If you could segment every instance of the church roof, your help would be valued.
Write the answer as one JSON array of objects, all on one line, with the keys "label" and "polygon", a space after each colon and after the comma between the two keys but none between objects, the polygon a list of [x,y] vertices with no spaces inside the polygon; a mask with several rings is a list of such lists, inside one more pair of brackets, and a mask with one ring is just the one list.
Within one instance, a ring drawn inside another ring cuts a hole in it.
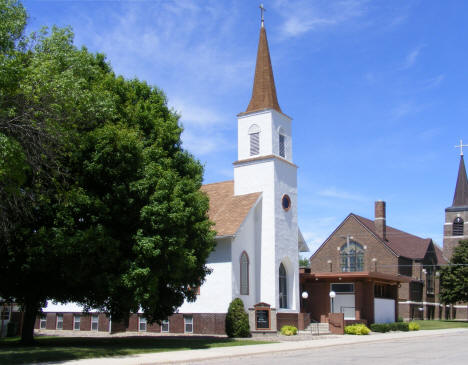
[{"label": "church roof", "polygon": [[454,197],[452,207],[457,207],[468,206],[468,182],[465,167],[463,155],[460,155],[460,162],[457,180]]},{"label": "church roof", "polygon": [[234,195],[234,181],[226,181],[222,182],[202,185],[201,190],[208,195],[210,202],[209,210],[208,214],[211,221],[215,223],[214,229],[217,233],[217,236],[230,236],[235,234],[251,209],[255,204],[261,194],[260,192],[242,195]]},{"label": "church roof", "polygon": [[279,112],[282,112],[278,103],[272,67],[266,33],[264,26],[262,25],[260,32],[260,36],[258,46],[256,65],[252,95],[250,102],[245,113],[248,113],[265,109],[274,109]]},{"label": "church roof", "polygon": [[[387,225],[386,228],[386,240],[380,240],[397,255],[416,260],[423,259],[425,256],[432,241],[432,238],[422,238],[397,229]],[[380,238],[375,229],[374,221],[355,214],[351,213],[355,218],[377,237]],[[433,245],[438,262],[439,263],[444,263],[445,261],[442,256],[441,250],[434,244]]]}]

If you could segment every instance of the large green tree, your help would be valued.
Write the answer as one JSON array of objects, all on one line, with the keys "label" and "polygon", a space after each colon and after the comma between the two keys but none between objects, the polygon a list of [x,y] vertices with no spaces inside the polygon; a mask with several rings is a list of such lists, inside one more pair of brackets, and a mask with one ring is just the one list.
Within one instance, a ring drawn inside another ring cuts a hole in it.
[{"label": "large green tree", "polygon": [[46,300],[76,301],[88,308],[98,308],[117,319],[125,320],[130,312],[142,309],[150,322],[164,319],[186,300],[195,300],[195,292],[189,288],[200,286],[208,272],[205,262],[214,245],[214,233],[207,218],[208,198],[200,191],[203,169],[199,162],[182,148],[180,137],[182,131],[176,114],[169,109],[163,91],[138,80],[126,80],[115,75],[102,54],[90,54],[85,48],[77,49],[73,44],[73,35],[70,29],[44,30],[27,38],[22,35],[26,21],[24,9],[14,0],[0,0],[0,29],[1,75],[8,70],[11,76],[2,81],[0,99],[0,205],[0,219],[9,223],[3,226],[0,238],[0,297],[13,298],[24,307],[23,342],[32,342],[35,317]]},{"label": "large green tree", "polygon": [[448,266],[442,267],[440,273],[440,298],[443,303],[453,304],[459,302],[468,302],[468,240],[465,240],[458,243],[454,250],[452,258]]}]

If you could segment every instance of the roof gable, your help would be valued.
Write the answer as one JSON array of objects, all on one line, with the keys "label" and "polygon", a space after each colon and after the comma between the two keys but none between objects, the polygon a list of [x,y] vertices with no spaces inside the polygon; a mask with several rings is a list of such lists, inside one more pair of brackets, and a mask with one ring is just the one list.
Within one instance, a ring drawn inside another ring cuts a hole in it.
[{"label": "roof gable", "polygon": [[[397,229],[387,225],[386,230],[386,240],[381,240],[394,252],[399,256],[403,256],[412,259],[423,259],[432,240],[431,238],[422,238]],[[369,230],[378,236],[375,230],[374,221],[368,219],[357,215],[355,215],[360,222]]]},{"label": "roof gable", "polygon": [[322,244],[314,253],[311,257],[311,259],[330,241],[336,233],[349,219],[353,219],[355,220],[375,238],[377,242],[379,242],[384,245],[384,247],[388,250],[393,254],[397,256],[397,254],[382,240],[380,238],[373,230],[368,229],[368,227],[359,219],[363,217],[361,217],[356,215],[352,213],[350,213],[336,228]]},{"label": "roof gable", "polygon": [[209,196],[209,210],[208,214],[211,221],[215,223],[213,229],[217,232],[217,236],[229,236],[235,234],[253,206],[261,195],[261,192],[235,196],[234,193],[234,181],[226,181],[217,183],[203,185],[200,190],[204,192]]}]

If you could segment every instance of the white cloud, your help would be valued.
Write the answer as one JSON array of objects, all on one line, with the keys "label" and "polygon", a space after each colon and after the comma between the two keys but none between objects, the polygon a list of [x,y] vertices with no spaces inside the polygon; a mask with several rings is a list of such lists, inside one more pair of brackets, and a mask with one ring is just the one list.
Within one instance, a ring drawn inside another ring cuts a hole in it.
[{"label": "white cloud", "polygon": [[367,0],[353,0],[331,1],[313,1],[302,0],[288,1],[278,0],[273,3],[274,10],[284,17],[284,21],[281,27],[281,31],[280,38],[285,39],[302,35],[307,32],[327,27],[339,25],[360,17],[366,13],[366,6]]},{"label": "white cloud", "polygon": [[219,127],[226,123],[228,119],[226,116],[222,116],[220,112],[209,107],[199,105],[193,102],[188,102],[178,99],[173,100],[169,100],[169,104],[181,117],[180,121],[185,128],[196,127],[207,127],[216,125],[219,131]]},{"label": "white cloud", "polygon": [[341,199],[359,201],[366,201],[369,200],[365,197],[361,195],[348,192],[341,190],[339,190],[334,187],[330,187],[322,190],[318,192],[318,195],[321,196],[325,197]]},{"label": "white cloud", "polygon": [[426,46],[424,45],[419,45],[408,53],[403,64],[400,69],[403,70],[410,68],[415,64],[421,52],[421,50]]}]

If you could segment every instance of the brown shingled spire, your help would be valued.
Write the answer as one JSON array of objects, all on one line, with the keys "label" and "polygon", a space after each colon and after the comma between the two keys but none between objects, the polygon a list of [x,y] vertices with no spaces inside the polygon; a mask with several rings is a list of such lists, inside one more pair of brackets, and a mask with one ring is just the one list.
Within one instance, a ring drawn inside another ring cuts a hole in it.
[{"label": "brown shingled spire", "polygon": [[259,41],[258,48],[254,81],[252,96],[249,104],[245,113],[266,109],[274,109],[280,112],[282,112],[278,103],[274,79],[266,33],[264,26],[262,24]]},{"label": "brown shingled spire", "polygon": [[468,184],[463,155],[460,155],[460,162],[456,187],[452,207],[468,206]]}]

